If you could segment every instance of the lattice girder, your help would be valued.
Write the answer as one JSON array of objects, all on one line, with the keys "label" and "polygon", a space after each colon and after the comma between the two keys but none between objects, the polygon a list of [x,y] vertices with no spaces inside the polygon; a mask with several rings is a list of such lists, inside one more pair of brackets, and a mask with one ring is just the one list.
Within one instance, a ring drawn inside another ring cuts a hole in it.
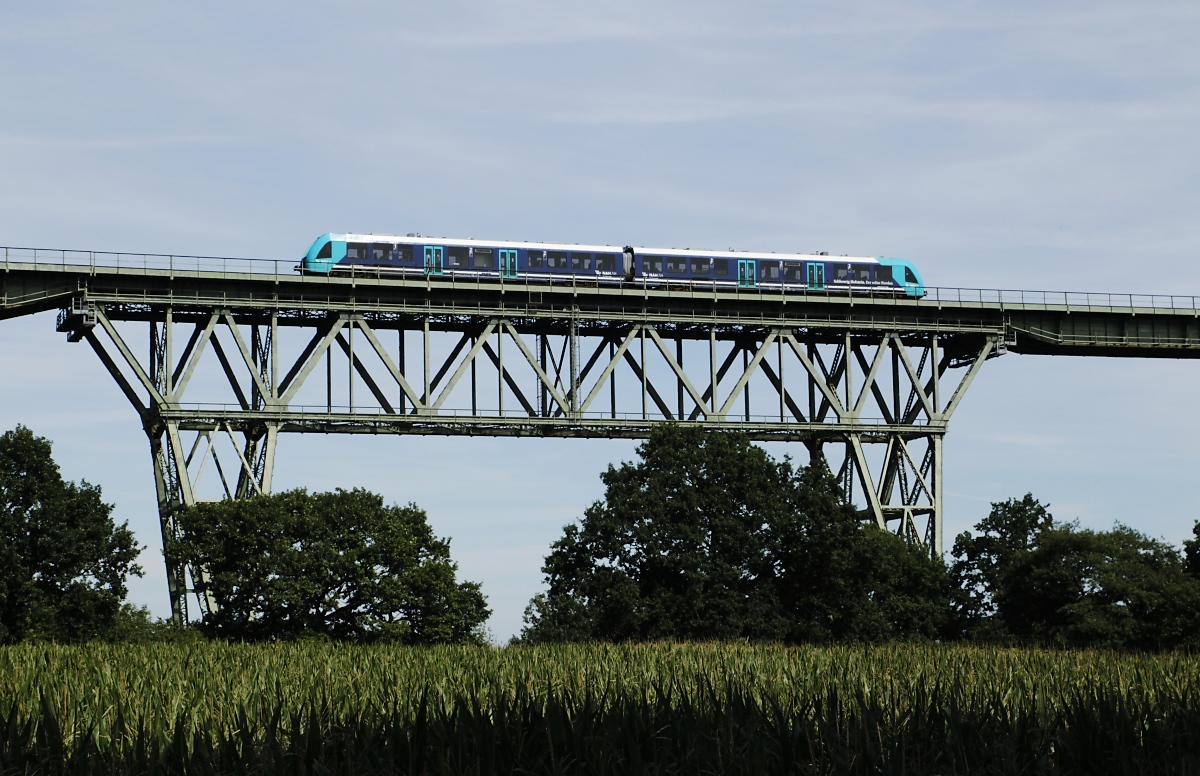
[{"label": "lattice girder", "polygon": [[[334,312],[290,314],[273,311],[96,305],[92,325],[68,336],[87,340],[137,411],[151,443],[164,543],[174,534],[174,513],[197,502],[201,484],[212,498],[242,498],[271,491],[275,447],[280,432],[615,437],[644,438],[655,423],[672,422],[743,430],[754,439],[804,442],[813,456],[840,448],[841,459],[831,466],[867,520],[942,552],[942,440],[950,418],[983,362],[996,352],[997,334],[807,326],[581,318],[565,313],[530,316]],[[168,577],[175,616],[187,618],[188,582],[204,572],[168,565]],[[128,331],[147,324],[150,344],[145,361],[136,356]],[[211,611],[214,602],[200,600],[200,613]]]}]

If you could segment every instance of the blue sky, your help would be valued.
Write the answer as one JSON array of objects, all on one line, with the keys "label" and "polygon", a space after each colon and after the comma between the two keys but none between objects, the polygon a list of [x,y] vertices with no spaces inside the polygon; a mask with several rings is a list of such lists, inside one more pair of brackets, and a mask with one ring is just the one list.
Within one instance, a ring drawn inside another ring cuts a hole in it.
[{"label": "blue sky", "polygon": [[[0,244],[294,259],[325,231],[414,232],[462,236],[903,256],[916,262],[932,286],[1199,294],[1200,128],[1200,9],[1183,2],[1085,3],[520,2],[119,4],[59,3],[0,9]],[[1009,355],[988,363],[956,414],[946,445],[947,531],[951,536],[984,516],[989,502],[1033,491],[1058,517],[1104,528],[1118,520],[1178,543],[1200,515],[1191,486],[1200,457],[1195,388],[1200,366],[1190,361],[1092,360]],[[438,534],[449,536],[464,577],[481,581],[495,611],[491,630],[501,640],[517,630],[548,545],[601,491],[598,474],[607,464],[632,457],[633,443],[607,441],[286,437],[279,454],[275,487],[361,485],[425,507]],[[132,584],[134,599],[166,614],[148,447],[131,410],[86,345],[69,345],[44,315],[0,323],[0,428],[24,423],[52,440],[67,477],[97,482],[146,545],[146,578]]]}]

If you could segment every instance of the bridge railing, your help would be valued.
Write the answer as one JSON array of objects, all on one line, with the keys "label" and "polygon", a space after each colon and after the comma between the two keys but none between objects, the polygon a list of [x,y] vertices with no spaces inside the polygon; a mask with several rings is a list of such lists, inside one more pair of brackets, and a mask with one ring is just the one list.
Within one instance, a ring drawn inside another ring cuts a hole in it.
[{"label": "bridge railing", "polygon": [[115,252],[7,247],[3,249],[5,269],[11,264],[33,264],[46,267],[97,268],[97,267],[146,271],[151,270],[216,273],[227,275],[293,275],[299,262],[257,258],[244,258],[186,255],[146,254]]},{"label": "bridge railing", "polygon": [[1200,297],[1179,295],[1119,294],[1100,292],[1049,291],[1009,289],[984,289],[941,287],[927,287],[925,299],[931,301],[958,304],[976,304],[1009,307],[1064,307],[1072,309],[1086,308],[1194,310],[1200,309]]},{"label": "bridge railing", "polygon": [[[200,272],[227,276],[296,277],[299,260],[156,254],[7,247],[2,247],[4,270],[14,265],[71,268],[102,268],[137,271]],[[927,287],[924,301],[958,305],[980,305],[1008,307],[1062,307],[1070,309],[1155,309],[1185,311],[1200,311],[1200,296],[1088,292],[942,287]],[[715,290],[699,282],[665,279],[661,285],[671,288],[678,284],[681,291],[699,292]],[[881,301],[907,299],[893,294],[869,290],[854,291],[848,296]],[[816,291],[802,287],[785,289],[789,295],[814,297],[847,296],[844,292]],[[737,293],[767,297],[781,293],[778,285],[756,288],[738,288]],[[371,267],[355,267],[348,276],[367,278],[387,277],[387,273]],[[565,277],[560,280],[538,280],[527,283],[531,288],[575,284],[574,278]],[[474,286],[480,282],[479,278],[445,275],[442,280]],[[521,279],[505,279],[505,285],[525,285]]]}]

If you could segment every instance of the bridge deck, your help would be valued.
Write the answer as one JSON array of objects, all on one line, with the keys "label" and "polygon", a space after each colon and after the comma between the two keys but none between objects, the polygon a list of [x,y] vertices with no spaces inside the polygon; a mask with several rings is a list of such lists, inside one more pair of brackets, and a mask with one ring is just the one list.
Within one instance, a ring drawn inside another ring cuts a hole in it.
[{"label": "bridge deck", "polygon": [[583,326],[632,321],[666,324],[707,337],[708,327],[790,326],[814,330],[928,332],[957,335],[1000,334],[1014,353],[1189,358],[1200,357],[1200,299],[1195,297],[943,288],[930,288],[923,300],[903,297],[707,287],[689,282],[652,287],[641,282],[612,286],[567,282],[550,283],[513,280],[380,276],[372,273],[332,277],[298,275],[292,262],[191,257],[135,256],[7,251],[0,277],[0,319],[67,307],[77,298],[105,305],[113,319],[139,320],[168,305],[182,321],[189,312],[224,308],[240,319],[275,311],[281,325],[308,325],[321,314],[353,312],[371,317],[377,326],[403,325],[413,316],[433,316],[452,326],[450,319],[496,316],[523,320],[521,327],[531,332],[572,318]]}]

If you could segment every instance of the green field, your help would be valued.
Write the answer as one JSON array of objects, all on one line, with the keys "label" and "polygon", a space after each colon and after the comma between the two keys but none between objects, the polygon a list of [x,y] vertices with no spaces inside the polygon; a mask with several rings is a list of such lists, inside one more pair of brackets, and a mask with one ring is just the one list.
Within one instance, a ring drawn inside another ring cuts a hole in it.
[{"label": "green field", "polygon": [[955,646],[801,647],[723,645],[460,648],[361,647],[314,643],[245,646],[199,643],[187,644],[59,646],[26,644],[0,649],[1,773],[659,773],[1200,773],[1200,657],[996,649]]}]

